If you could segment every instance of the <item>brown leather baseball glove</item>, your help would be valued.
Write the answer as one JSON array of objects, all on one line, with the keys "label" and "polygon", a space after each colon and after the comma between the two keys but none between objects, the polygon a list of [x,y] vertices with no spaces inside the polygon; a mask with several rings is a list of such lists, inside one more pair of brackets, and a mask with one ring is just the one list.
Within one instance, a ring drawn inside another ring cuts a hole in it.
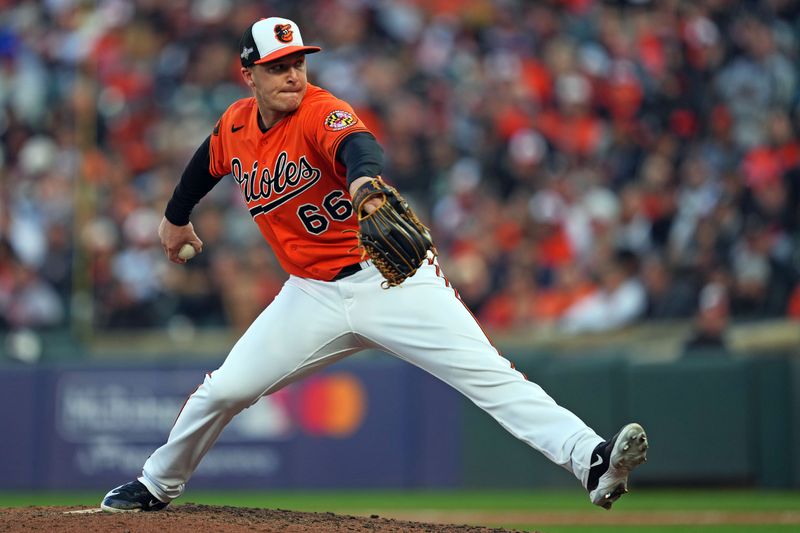
[{"label": "brown leather baseball glove", "polygon": [[[358,188],[352,201],[359,221],[358,241],[363,253],[369,257],[384,277],[383,287],[387,289],[400,284],[415,273],[427,256],[429,250],[435,255],[436,251],[429,229],[419,221],[404,198],[378,176]],[[363,208],[366,201],[379,196],[383,200],[380,206],[368,215]]]}]

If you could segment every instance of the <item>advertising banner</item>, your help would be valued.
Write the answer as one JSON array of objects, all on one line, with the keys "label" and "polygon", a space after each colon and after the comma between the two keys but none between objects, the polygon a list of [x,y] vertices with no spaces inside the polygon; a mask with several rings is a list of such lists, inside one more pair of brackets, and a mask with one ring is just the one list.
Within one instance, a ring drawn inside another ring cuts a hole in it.
[{"label": "advertising banner", "polygon": [[[260,400],[233,419],[201,463],[191,482],[192,487],[225,488],[235,487],[282,488],[450,486],[458,484],[461,399],[457,393],[417,368],[388,358],[341,362]],[[37,402],[20,403],[30,413],[21,420],[38,420],[36,427],[20,426],[13,431],[21,438],[13,443],[14,451],[28,450],[15,474],[0,478],[0,486],[27,486],[47,488],[91,488],[112,486],[136,477],[148,456],[164,442],[185,400],[196,390],[209,368],[161,368],[143,367],[41,369],[31,373],[28,382],[18,381],[24,395],[36,390]],[[3,411],[3,415],[17,420],[16,413]]]},{"label": "advertising banner", "polygon": [[41,423],[39,417],[40,411],[36,393],[38,383],[36,371],[28,368],[12,368],[0,372],[0,436],[0,486],[7,488],[25,488],[35,485],[40,464],[38,457],[42,452],[43,444],[37,440],[37,430]]}]

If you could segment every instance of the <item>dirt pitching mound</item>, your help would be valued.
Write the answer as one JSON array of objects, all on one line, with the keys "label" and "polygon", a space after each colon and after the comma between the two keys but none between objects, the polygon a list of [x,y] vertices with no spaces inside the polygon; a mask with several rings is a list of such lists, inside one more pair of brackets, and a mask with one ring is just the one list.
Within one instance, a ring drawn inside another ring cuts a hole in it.
[{"label": "dirt pitching mound", "polygon": [[0,514],[0,532],[34,532],[85,533],[89,532],[150,533],[201,533],[207,531],[223,533],[246,532],[285,532],[289,533],[322,532],[352,532],[467,533],[502,533],[510,530],[462,525],[431,524],[382,518],[375,515],[368,517],[349,516],[330,513],[310,513],[282,510],[245,508],[226,506],[211,506],[188,503],[171,507],[163,511],[146,513],[111,513],[101,512],[97,509],[83,509],[72,507],[29,507],[4,509]]}]

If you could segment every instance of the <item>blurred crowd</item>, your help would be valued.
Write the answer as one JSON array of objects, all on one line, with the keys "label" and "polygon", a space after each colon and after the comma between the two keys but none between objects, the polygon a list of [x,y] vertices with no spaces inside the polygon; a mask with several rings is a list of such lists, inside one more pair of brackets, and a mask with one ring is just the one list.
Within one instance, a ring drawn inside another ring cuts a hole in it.
[{"label": "blurred crowd", "polygon": [[259,17],[281,15],[298,21],[306,43],[322,45],[323,52],[309,58],[309,79],[351,103],[386,149],[385,178],[399,188],[433,229],[445,271],[483,324],[498,331],[546,323],[567,332],[603,331],[650,319],[695,319],[701,344],[731,320],[800,316],[800,4],[795,0],[549,0],[317,0],[298,2],[211,0],[0,0],[0,329],[61,327],[73,321],[88,321],[97,329],[226,326],[243,329],[278,291],[285,277],[248,216],[236,187],[223,182],[196,209],[192,218],[205,250],[184,267],[168,264],[157,239],[157,226],[182,168],[230,102],[249,94],[240,80],[237,45],[242,30]]}]

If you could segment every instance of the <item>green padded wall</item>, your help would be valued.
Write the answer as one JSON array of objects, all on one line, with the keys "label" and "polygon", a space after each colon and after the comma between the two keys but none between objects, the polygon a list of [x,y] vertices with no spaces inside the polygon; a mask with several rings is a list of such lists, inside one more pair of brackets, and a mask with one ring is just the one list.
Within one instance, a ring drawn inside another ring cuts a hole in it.
[{"label": "green padded wall", "polygon": [[780,488],[790,487],[792,483],[792,465],[795,461],[792,452],[793,431],[799,424],[790,422],[792,418],[791,390],[792,390],[790,357],[772,355],[774,356],[760,356],[751,360],[752,377],[755,381],[755,425],[756,429],[755,454],[756,473],[755,480],[758,485],[763,487]]},{"label": "green padded wall", "polygon": [[629,370],[630,407],[633,416],[641,421],[647,429],[651,445],[647,466],[637,473],[637,479],[680,483],[713,480],[717,482],[746,482],[754,477],[754,441],[756,433],[754,422],[754,395],[746,362],[724,358],[698,358],[663,364],[632,364]]},{"label": "green padded wall", "polygon": [[[575,413],[603,436],[612,435],[626,420],[640,421],[647,429],[651,444],[648,463],[634,474],[632,484],[753,485],[768,487],[800,487],[800,360],[778,355],[741,358],[719,357],[694,357],[667,363],[635,363],[620,357],[587,355],[579,358],[539,358],[522,361],[516,366],[545,389],[557,402]],[[551,463],[538,453],[509,435],[484,412],[465,401],[463,464],[465,485],[475,487],[575,487],[572,475]]]}]

